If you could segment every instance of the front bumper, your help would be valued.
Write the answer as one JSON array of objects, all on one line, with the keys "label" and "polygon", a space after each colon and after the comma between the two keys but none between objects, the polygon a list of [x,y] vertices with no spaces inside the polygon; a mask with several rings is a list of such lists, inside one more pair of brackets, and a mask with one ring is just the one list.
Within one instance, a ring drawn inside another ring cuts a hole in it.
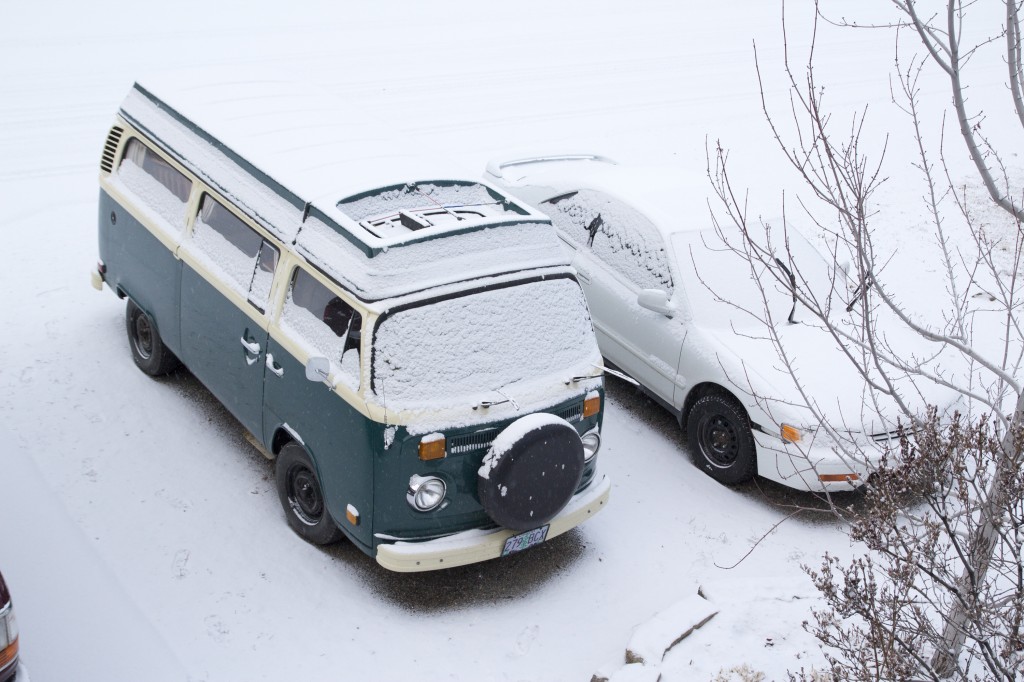
[{"label": "front bumper", "polygon": [[15,658],[8,667],[0,671],[0,681],[7,682],[30,682],[29,678],[28,671],[18,658]]},{"label": "front bumper", "polygon": [[[874,440],[859,433],[841,448],[828,438],[814,438],[809,445],[783,443],[777,436],[755,431],[754,438],[757,446],[758,474],[764,477],[795,489],[816,492],[852,491],[860,487],[882,462],[887,444]],[[858,453],[854,455],[843,454],[844,450]]]},{"label": "front bumper", "polygon": [[[506,540],[518,532],[507,529],[500,528],[489,530],[470,530],[446,537],[420,542],[399,542],[379,545],[376,554],[377,562],[383,567],[396,572],[416,572],[450,568],[500,557]],[[581,493],[577,494],[557,516],[550,521],[547,539],[555,537],[579,525],[598,512],[608,501],[610,489],[610,478],[602,476]]]}]

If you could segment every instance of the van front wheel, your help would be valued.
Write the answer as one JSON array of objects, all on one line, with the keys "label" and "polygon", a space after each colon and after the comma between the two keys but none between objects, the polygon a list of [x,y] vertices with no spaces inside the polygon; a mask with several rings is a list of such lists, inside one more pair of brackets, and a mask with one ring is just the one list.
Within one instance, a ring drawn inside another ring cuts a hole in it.
[{"label": "van front wheel", "polygon": [[180,364],[176,356],[163,344],[152,318],[129,299],[126,308],[126,330],[133,359],[137,367],[146,374],[154,377],[166,374],[175,368]]},{"label": "van front wheel", "polygon": [[330,544],[339,540],[343,536],[327,512],[321,486],[308,455],[302,447],[292,442],[285,445],[277,456],[275,475],[279,495],[289,526],[299,535],[313,544],[320,545]]}]

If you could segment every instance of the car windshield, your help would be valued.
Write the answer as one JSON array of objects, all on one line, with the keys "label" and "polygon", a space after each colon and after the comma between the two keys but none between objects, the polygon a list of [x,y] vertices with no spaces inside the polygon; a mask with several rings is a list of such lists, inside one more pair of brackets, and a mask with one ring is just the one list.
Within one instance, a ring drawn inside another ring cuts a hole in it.
[{"label": "car windshield", "polygon": [[513,399],[558,387],[573,376],[596,374],[601,359],[592,330],[589,312],[579,284],[567,276],[466,293],[405,308],[382,318],[375,331],[373,358],[373,392],[390,409],[430,409],[489,400]]},{"label": "car windshield", "polygon": [[[742,236],[738,230],[725,230],[720,234],[713,229],[674,234],[673,241],[686,294],[695,321],[707,326],[747,329],[761,325],[767,313],[775,324],[785,322],[794,308],[794,302],[789,283],[791,272],[798,279],[798,288],[811,292],[823,305],[837,286],[845,288],[845,283],[833,280],[831,273],[835,271],[815,248],[792,229],[788,234],[788,246],[781,244],[775,249],[777,260],[769,273],[769,266],[756,262],[748,262],[732,249],[742,247]],[[794,320],[801,320],[801,307],[797,305]]]}]

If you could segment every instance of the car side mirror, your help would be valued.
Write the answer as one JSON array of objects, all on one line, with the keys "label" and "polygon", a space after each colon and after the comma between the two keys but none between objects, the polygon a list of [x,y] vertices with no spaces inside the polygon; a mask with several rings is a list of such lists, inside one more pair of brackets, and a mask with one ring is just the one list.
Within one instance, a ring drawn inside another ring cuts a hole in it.
[{"label": "car side mirror", "polygon": [[327,382],[330,372],[330,362],[327,357],[319,356],[315,356],[308,359],[305,366],[305,375],[308,380],[316,382]]},{"label": "car side mirror", "polygon": [[673,317],[677,311],[676,307],[669,299],[667,292],[659,289],[645,289],[640,292],[637,301],[639,306],[652,311],[669,317]]}]

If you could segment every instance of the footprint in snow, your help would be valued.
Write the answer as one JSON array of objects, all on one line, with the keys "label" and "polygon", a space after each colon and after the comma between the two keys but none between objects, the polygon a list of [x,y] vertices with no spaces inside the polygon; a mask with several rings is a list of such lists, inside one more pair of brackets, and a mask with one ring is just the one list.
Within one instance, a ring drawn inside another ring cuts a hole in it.
[{"label": "footprint in snow", "polygon": [[215,615],[210,615],[203,620],[207,627],[207,633],[215,642],[224,642],[230,633],[229,628]]},{"label": "footprint in snow", "polygon": [[525,656],[528,652],[534,642],[537,638],[539,631],[539,626],[535,625],[531,625],[523,629],[517,637],[513,652],[513,656],[518,657]]},{"label": "footprint in snow", "polygon": [[187,549],[182,549],[177,551],[172,563],[173,573],[174,576],[179,579],[186,577],[190,573],[187,565],[190,558],[190,553]]}]

